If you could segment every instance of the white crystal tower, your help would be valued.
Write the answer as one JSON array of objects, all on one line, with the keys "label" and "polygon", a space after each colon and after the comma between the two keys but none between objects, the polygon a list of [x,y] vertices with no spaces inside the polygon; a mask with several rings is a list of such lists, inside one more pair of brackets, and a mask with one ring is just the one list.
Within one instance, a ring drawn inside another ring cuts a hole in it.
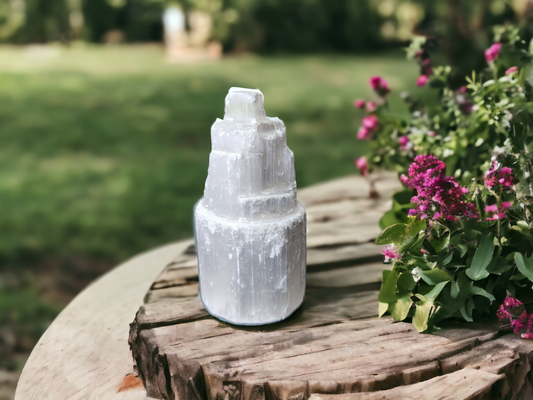
[{"label": "white crystal tower", "polygon": [[212,147],[204,196],[195,207],[195,234],[199,268],[200,292],[202,302],[209,313],[222,320],[239,325],[258,325],[276,322],[287,318],[302,304],[305,290],[306,258],[306,211],[297,200],[293,152],[287,147],[285,127],[281,119],[266,117],[263,105],[263,94],[258,90],[231,87],[225,101],[225,115],[223,120],[217,119],[211,128]]}]

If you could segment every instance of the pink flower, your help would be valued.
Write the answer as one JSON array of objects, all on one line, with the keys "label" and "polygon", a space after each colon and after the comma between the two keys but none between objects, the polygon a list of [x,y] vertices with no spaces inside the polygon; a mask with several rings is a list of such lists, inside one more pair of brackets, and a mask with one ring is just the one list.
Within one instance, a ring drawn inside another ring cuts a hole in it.
[{"label": "pink flower", "polygon": [[429,77],[426,75],[421,75],[417,80],[416,84],[417,84],[418,87],[422,87],[426,85],[429,80]]},{"label": "pink flower", "polygon": [[388,94],[390,91],[388,84],[388,82],[384,79],[378,76],[373,76],[375,77],[370,78],[370,84],[374,91],[376,91],[380,96],[384,96]]},{"label": "pink flower", "polygon": [[517,66],[513,66],[506,70],[505,75],[508,75],[518,72],[518,68]]},{"label": "pink flower", "polygon": [[414,160],[409,169],[409,178],[402,176],[401,181],[416,192],[415,196],[410,201],[417,207],[409,210],[409,215],[422,218],[441,219],[455,221],[458,217],[469,218],[477,218],[476,209],[473,204],[462,199],[467,192],[467,189],[461,186],[451,177],[444,176],[445,164],[434,156],[418,155]]},{"label": "pink flower", "polygon": [[467,90],[466,86],[462,86],[455,91],[458,93],[465,93]]},{"label": "pink flower", "polygon": [[436,132],[432,131],[429,131],[428,134],[431,138],[432,137],[436,136]]},{"label": "pink flower", "polygon": [[373,131],[375,130],[379,127],[379,123],[377,117],[374,115],[371,115],[364,117],[362,121],[363,127],[367,128],[368,130]]},{"label": "pink flower", "polygon": [[371,132],[370,131],[370,130],[363,126],[361,127],[360,127],[357,135],[357,139],[362,140],[363,140],[367,139]]},{"label": "pink flower", "polygon": [[501,47],[501,43],[497,42],[493,44],[486,50],[485,51],[485,57],[487,62],[489,63],[493,61],[497,58],[498,58]]},{"label": "pink flower", "polygon": [[407,149],[409,144],[411,143],[408,137],[404,135],[405,136],[400,137],[398,141],[399,141],[400,145],[400,150],[405,150]]},{"label": "pink flower", "polygon": [[497,204],[492,204],[494,205],[487,205],[485,209],[485,212],[488,213],[493,213],[498,212],[498,208]]},{"label": "pink flower", "polygon": [[499,169],[500,165],[495,159],[492,163],[491,169],[484,174],[484,180],[486,188],[494,188],[504,190],[510,189],[514,184],[514,178],[512,175],[512,169],[508,167],[503,167]]},{"label": "pink flower", "polygon": [[360,170],[361,174],[361,175],[366,176],[368,173],[368,168],[367,161],[366,157],[363,156],[355,160],[355,166]]},{"label": "pink flower", "polygon": [[354,105],[355,107],[363,109],[365,105],[365,101],[360,99],[359,100],[355,100]]},{"label": "pink flower", "polygon": [[500,220],[506,217],[504,211],[511,206],[511,203],[507,202],[503,202],[500,208],[498,208],[497,204],[490,205],[486,206],[485,211],[488,214],[493,214],[489,217],[485,219],[489,221],[496,220]]},{"label": "pink flower", "polygon": [[460,104],[460,108],[463,113],[467,114],[471,114],[474,109],[474,105],[473,104],[469,102],[464,102],[466,103]]},{"label": "pink flower", "polygon": [[533,324],[533,314],[528,314],[523,305],[523,303],[516,299],[511,297],[507,297],[500,306],[497,312],[497,317],[499,318],[501,323],[512,328],[514,333],[517,334],[524,331],[520,336],[525,339],[533,339],[533,334],[532,330]]},{"label": "pink flower", "polygon": [[385,262],[388,262],[395,259],[399,259],[400,255],[397,248],[394,245],[390,244],[386,246],[386,247],[382,252],[385,257]]},{"label": "pink flower", "polygon": [[368,101],[366,104],[366,110],[371,113],[371,112],[375,111],[377,107],[375,102],[371,101]]}]

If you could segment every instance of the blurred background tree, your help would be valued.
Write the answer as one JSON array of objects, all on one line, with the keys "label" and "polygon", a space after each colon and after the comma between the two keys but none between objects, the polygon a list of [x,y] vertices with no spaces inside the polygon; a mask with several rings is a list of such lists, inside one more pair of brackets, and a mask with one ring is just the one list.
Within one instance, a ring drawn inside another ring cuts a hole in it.
[{"label": "blurred background tree", "polygon": [[334,53],[375,52],[404,45],[413,32],[425,34],[434,39],[436,55],[455,67],[453,78],[459,80],[468,71],[481,68],[483,64],[482,52],[488,45],[490,34],[486,29],[490,26],[507,22],[519,23],[528,41],[533,29],[530,19],[533,11],[532,3],[528,0],[317,0],[76,0],[0,0],[0,41],[19,44],[57,42],[68,43],[79,39],[94,43],[111,42],[159,42],[163,40],[162,12],[170,5],[177,4],[187,13],[198,10],[209,14],[214,22],[210,38],[223,43],[225,52],[234,53],[251,52],[267,54],[282,53]]},{"label": "blurred background tree", "polygon": [[364,0],[360,1],[338,0],[161,0],[0,0],[0,37],[4,42],[37,43],[82,39],[97,43],[105,41],[107,34],[112,31],[122,32],[124,42],[153,42],[162,40],[161,14],[165,8],[172,4],[180,5],[185,11],[200,10],[210,13],[215,24],[212,34],[213,39],[224,41],[226,51],[281,52],[325,52],[375,51],[407,41],[413,31],[423,32],[445,42],[441,44],[453,61],[458,62],[467,51],[459,52],[454,43],[472,43],[475,49],[486,44],[486,28],[496,23],[515,21],[526,27],[532,12],[531,2],[527,0]]}]

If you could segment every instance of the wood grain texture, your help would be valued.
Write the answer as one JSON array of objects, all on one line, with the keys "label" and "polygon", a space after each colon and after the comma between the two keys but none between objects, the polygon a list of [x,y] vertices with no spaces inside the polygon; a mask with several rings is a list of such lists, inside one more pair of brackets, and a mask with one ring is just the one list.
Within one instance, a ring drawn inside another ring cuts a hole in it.
[{"label": "wood grain texture", "polygon": [[[435,335],[419,335],[410,325],[376,318],[376,303],[382,250],[371,243],[378,231],[377,220],[390,204],[390,196],[399,186],[394,175],[386,174],[377,178],[376,187],[382,198],[368,201],[368,183],[360,177],[349,177],[308,188],[298,193],[309,214],[308,288],[304,304],[291,318],[278,324],[246,329],[222,323],[207,314],[198,299],[198,280],[196,258],[192,241],[169,245],[138,256],[113,270],[88,287],[63,311],[42,337],[26,364],[17,388],[16,400],[79,399],[117,400],[144,400],[149,398],[184,399],[256,400],[325,398],[388,399],[533,399],[530,381],[533,350],[531,342],[500,333],[490,327],[468,325],[447,327]],[[128,324],[132,321],[129,338],[135,361],[128,347]]]},{"label": "wood grain texture", "polygon": [[140,385],[133,384],[131,376],[134,372],[133,364],[128,343],[128,325],[143,302],[144,295],[164,267],[190,247],[192,241],[188,240],[159,248],[135,257],[114,269],[94,282],[76,297],[60,314],[39,340],[24,368],[17,387],[15,399],[20,400],[109,400],[148,400],[145,389]]},{"label": "wood grain texture", "polygon": [[131,326],[130,343],[137,368],[149,395],[161,399],[234,400],[375,399],[533,399],[530,381],[530,363],[533,356],[533,343],[499,332],[494,327],[469,324],[449,325],[435,335],[419,334],[410,324],[393,322],[390,318],[377,319],[377,295],[383,268],[381,249],[371,243],[379,232],[378,220],[390,205],[390,196],[399,186],[395,176],[386,173],[375,182],[381,197],[377,199],[368,199],[369,184],[361,177],[348,177],[300,191],[299,198],[308,211],[308,256],[307,293],[302,307],[290,318],[277,324],[255,327],[238,327],[216,320],[205,311],[198,297],[196,257],[191,249],[179,255],[154,282]]}]

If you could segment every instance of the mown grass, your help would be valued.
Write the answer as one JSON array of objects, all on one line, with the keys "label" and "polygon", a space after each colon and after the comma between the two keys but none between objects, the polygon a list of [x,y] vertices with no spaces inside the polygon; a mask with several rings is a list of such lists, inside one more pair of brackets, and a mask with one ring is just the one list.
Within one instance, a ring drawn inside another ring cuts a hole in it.
[{"label": "mown grass", "polygon": [[[365,151],[365,144],[354,139],[362,114],[353,108],[353,100],[372,96],[367,78],[374,75],[386,76],[392,89],[391,104],[399,107],[398,93],[405,89],[414,89],[417,69],[400,54],[377,56],[324,56],[266,58],[251,56],[225,59],[219,62],[183,65],[167,64],[159,47],[88,47],[71,49],[1,48],[0,56],[0,271],[17,275],[39,269],[39,281],[50,270],[67,275],[73,271],[91,278],[115,263],[156,246],[192,235],[192,206],[201,197],[207,171],[211,123],[223,114],[224,98],[230,86],[256,87],[264,92],[267,115],[283,118],[287,127],[289,147],[294,150],[298,187],[355,172],[353,160]],[[54,283],[38,281],[36,287],[54,288]]]}]

